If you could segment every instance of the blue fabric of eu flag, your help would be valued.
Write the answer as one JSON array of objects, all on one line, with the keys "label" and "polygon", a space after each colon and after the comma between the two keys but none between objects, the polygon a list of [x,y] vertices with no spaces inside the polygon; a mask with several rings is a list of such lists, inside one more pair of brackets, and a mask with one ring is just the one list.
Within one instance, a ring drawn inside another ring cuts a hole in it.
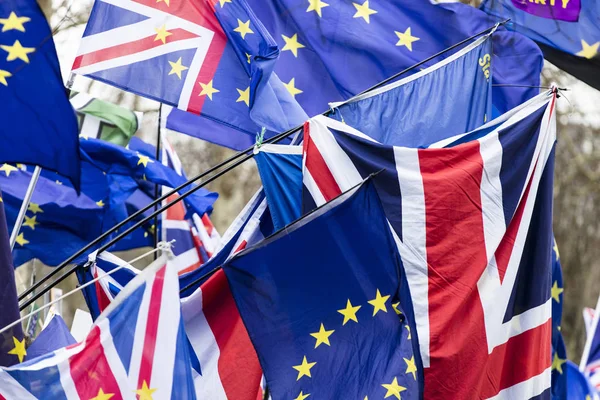
[{"label": "blue fabric of eu flag", "polygon": [[0,110],[0,162],[9,163],[21,163],[35,165],[58,172],[67,177],[79,188],[80,168],[77,119],[68,99],[62,80],[58,61],[50,29],[43,14],[35,0],[1,0],[0,5],[0,96],[2,103]]},{"label": "blue fabric of eu flag", "polygon": [[[600,90],[600,2],[596,0],[564,0],[550,1],[484,0],[481,6],[481,10],[499,18],[512,18],[508,28],[524,35],[534,40],[541,48],[545,58],[553,64],[595,88]],[[568,12],[573,18],[561,18]]]},{"label": "blue fabric of eu flag", "polygon": [[478,39],[465,48],[442,61],[409,77],[385,86],[340,105],[332,104],[333,112],[330,117],[341,121],[365,134],[381,143],[414,148],[421,147],[428,147],[434,143],[478,128],[486,122],[492,114],[492,41],[489,35]]},{"label": "blue fabric of eu flag", "polygon": [[[247,0],[257,15],[276,40],[282,50],[282,54],[274,70],[307,113],[312,116],[328,110],[328,102],[342,101],[464,39],[495,24],[498,20],[475,8],[459,3],[435,5],[428,1],[397,0],[389,1],[301,0]],[[539,86],[543,59],[538,46],[524,36],[501,29],[493,35],[493,55],[492,60],[493,84]],[[539,93],[539,89],[502,86],[495,86],[493,90],[494,117],[503,113]],[[430,66],[441,59],[437,58],[424,66]],[[441,57],[449,57],[449,52]]]},{"label": "blue fabric of eu flag", "polygon": [[393,398],[418,399],[421,378],[416,366],[413,348],[415,337],[399,304],[401,288],[401,262],[379,200],[371,181],[362,185],[230,260],[223,267],[242,318],[257,352],[273,399],[298,399],[313,398],[336,399]]},{"label": "blue fabric of eu flag", "polygon": [[[21,317],[20,316],[13,264],[10,249],[9,238],[3,200],[0,204],[0,329],[17,320]],[[9,366],[23,361],[26,354],[25,343],[21,324],[18,324],[0,335],[0,366]]]},{"label": "blue fabric of eu flag", "polygon": [[[42,171],[13,250],[14,264],[19,266],[35,257],[48,266],[56,266],[96,238],[151,201],[141,190],[142,184],[159,184],[170,188],[178,186],[186,180],[172,169],[163,165],[142,152],[130,150],[114,144],[95,139],[81,139],[81,191],[80,195],[59,175],[50,171]],[[3,192],[9,226],[14,225],[32,173],[4,163],[0,168],[0,183]],[[137,229],[109,249],[115,251],[151,246],[156,228],[149,224]],[[188,207],[201,215],[212,210],[212,205],[219,195],[204,189],[200,190],[186,198]],[[84,262],[93,248],[74,261]],[[135,224],[130,221],[120,232]],[[189,191],[190,186],[180,192]]]},{"label": "blue fabric of eu flag", "polygon": [[558,400],[567,399],[567,383],[568,375],[565,371],[564,363],[567,362],[567,358],[566,347],[562,336],[561,327],[563,308],[563,278],[558,247],[554,238],[554,244],[552,254],[552,286],[551,290],[552,300],[552,351],[553,365],[551,374],[552,384],[551,388],[552,400]]}]

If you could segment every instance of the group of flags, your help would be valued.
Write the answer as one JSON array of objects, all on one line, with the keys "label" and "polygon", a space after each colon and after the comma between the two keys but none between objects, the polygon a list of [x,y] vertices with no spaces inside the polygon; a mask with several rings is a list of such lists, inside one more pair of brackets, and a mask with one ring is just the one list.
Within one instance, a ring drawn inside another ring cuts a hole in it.
[{"label": "group of flags", "polygon": [[[598,313],[590,313],[587,353],[580,369],[568,361],[561,333],[562,273],[552,227],[552,194],[558,89],[539,91],[543,57],[598,89],[600,31],[595,2],[484,0],[479,10],[461,3],[393,1],[251,0],[95,0],[72,71],[165,104],[164,127],[240,151],[253,145],[262,186],[221,238],[208,217],[218,195],[202,188],[170,208],[156,224],[140,227],[108,250],[115,251],[154,246],[157,239],[171,244],[155,262],[142,271],[111,253],[91,250],[78,258],[77,276],[94,323],[84,341],[77,342],[57,315],[30,345],[18,323],[19,309],[13,268],[35,258],[55,267],[92,240],[123,221],[187,179],[178,155],[164,137],[154,146],[134,137],[143,115],[80,93],[65,92],[50,30],[35,0],[11,0],[0,3],[0,97],[9,99],[0,110],[0,183],[4,212],[0,212],[1,280],[0,398],[165,398],[256,399],[268,398],[528,399],[597,398]],[[398,72],[488,28],[487,32],[454,52],[446,52],[384,86],[363,92]],[[12,251],[7,230],[19,225],[18,216],[35,166],[43,167]],[[295,128],[301,132],[276,144],[261,145],[264,138]],[[165,199],[172,202],[193,187],[189,186]],[[149,214],[150,209],[125,225],[125,229]]]}]

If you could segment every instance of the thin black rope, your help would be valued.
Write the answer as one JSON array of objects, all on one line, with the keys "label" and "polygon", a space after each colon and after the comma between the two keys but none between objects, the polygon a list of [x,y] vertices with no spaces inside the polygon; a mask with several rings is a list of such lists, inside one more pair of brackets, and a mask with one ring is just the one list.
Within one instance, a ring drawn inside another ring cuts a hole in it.
[{"label": "thin black rope", "polygon": [[[122,227],[156,205],[187,186],[222,168],[229,165],[226,169],[209,178],[187,192],[179,196],[174,200],[140,221],[107,243],[98,250],[98,254],[105,250],[129,233],[136,229],[156,215],[166,210],[175,204],[214,180],[253,157],[253,146],[239,152],[220,163],[197,175],[186,182],[163,195],[139,210],[98,237],[78,251],[29,288],[19,295],[19,302],[28,296],[65,268],[76,259],[95,246],[99,244]],[[495,25],[479,32],[407,68],[372,86],[353,97],[357,97],[383,86],[412,70],[482,35],[491,32],[499,26],[507,23],[511,19],[507,19]],[[40,297],[52,287],[63,280],[75,270],[77,265],[58,278],[20,306],[21,311]],[[302,124],[264,141],[265,144],[278,142],[302,128]],[[332,110],[328,110],[320,115],[327,116]],[[242,159],[230,165],[228,164],[241,158]]]}]

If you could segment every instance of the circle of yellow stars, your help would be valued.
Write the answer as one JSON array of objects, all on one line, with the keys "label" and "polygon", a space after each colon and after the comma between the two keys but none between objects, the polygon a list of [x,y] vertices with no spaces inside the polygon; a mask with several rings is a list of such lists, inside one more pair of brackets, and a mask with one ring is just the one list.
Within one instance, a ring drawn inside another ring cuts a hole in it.
[{"label": "circle of yellow stars", "polygon": [[[335,329],[327,329],[323,323],[321,323],[317,332],[309,333],[315,340],[315,349],[322,345],[331,347],[331,337],[335,334]],[[342,325],[343,326],[350,322],[359,323],[357,313],[363,307],[360,305],[353,305],[350,299],[347,299],[345,307],[336,311],[343,316]],[[376,289],[375,298],[366,302],[373,307],[372,317],[374,317],[380,312],[388,312],[387,304],[391,296],[381,294],[379,289]],[[291,366],[297,371],[296,382],[300,381],[302,377],[312,378],[312,369],[317,365],[317,361],[310,361],[305,354],[300,364]],[[391,383],[384,383],[380,385],[387,390],[384,398],[393,397],[401,400],[401,393],[407,389],[398,383],[398,378],[394,377]],[[406,367],[405,374],[411,374],[415,382],[417,378],[417,368],[414,356],[409,359],[403,357]],[[305,400],[312,394],[301,391],[294,400]],[[402,314],[398,308],[399,302],[391,304],[392,308],[397,315]],[[408,332],[407,339],[411,340],[410,327],[406,325]]]},{"label": "circle of yellow stars", "polygon": [[[26,47],[17,39],[12,44],[0,44],[0,49],[7,53],[6,61],[9,62],[20,60],[28,64],[30,62],[29,55],[35,51],[35,47]],[[15,12],[11,12],[6,18],[0,18],[0,25],[2,25],[1,33],[11,31],[26,32],[25,23],[32,21],[29,17],[17,15]],[[6,70],[0,69],[0,85],[8,86],[9,82],[9,78],[13,76],[11,72]]]}]

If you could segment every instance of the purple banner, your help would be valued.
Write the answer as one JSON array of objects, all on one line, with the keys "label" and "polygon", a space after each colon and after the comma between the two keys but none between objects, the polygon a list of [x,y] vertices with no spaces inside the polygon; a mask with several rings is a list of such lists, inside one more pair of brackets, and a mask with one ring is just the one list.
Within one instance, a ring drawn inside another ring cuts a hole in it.
[{"label": "purple banner", "polygon": [[528,13],[544,18],[573,22],[578,21],[581,5],[581,0],[512,0],[513,5],[517,8]]}]

